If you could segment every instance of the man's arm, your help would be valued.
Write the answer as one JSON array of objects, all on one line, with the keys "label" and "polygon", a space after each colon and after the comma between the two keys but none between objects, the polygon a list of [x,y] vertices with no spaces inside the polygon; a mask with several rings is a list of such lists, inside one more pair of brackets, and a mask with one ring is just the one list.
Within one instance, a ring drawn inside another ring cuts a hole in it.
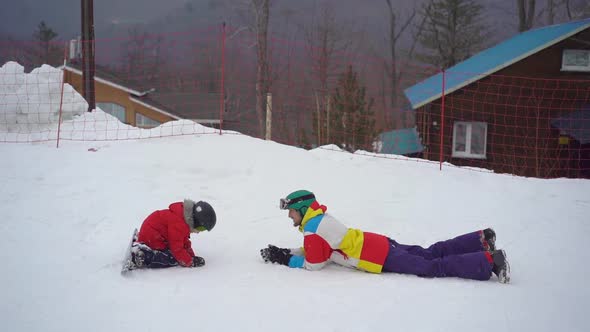
[{"label": "man's arm", "polygon": [[318,270],[324,267],[329,261],[332,251],[330,246],[325,239],[316,234],[309,234],[304,236],[304,247],[291,249],[285,248],[281,248],[269,244],[268,247],[260,250],[261,255],[264,261],[267,262],[276,263],[294,268],[304,268],[308,270]]},{"label": "man's arm", "polygon": [[324,267],[329,261],[332,251],[330,246],[325,239],[316,234],[307,234],[304,238],[304,247],[303,249],[304,255],[294,255],[290,258],[289,267],[296,268],[304,268],[308,270],[318,270]]}]

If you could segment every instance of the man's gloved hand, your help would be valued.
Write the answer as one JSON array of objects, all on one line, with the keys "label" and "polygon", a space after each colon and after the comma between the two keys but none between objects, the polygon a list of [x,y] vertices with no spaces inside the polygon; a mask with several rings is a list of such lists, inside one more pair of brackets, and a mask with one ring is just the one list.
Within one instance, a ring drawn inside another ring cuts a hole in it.
[{"label": "man's gloved hand", "polygon": [[205,261],[204,258],[198,256],[194,256],[193,258],[192,267],[199,267],[205,265]]},{"label": "man's gloved hand", "polygon": [[260,250],[260,254],[265,262],[277,263],[279,264],[288,266],[290,258],[293,256],[290,252],[290,249],[286,249],[277,247],[269,244],[268,247]]}]

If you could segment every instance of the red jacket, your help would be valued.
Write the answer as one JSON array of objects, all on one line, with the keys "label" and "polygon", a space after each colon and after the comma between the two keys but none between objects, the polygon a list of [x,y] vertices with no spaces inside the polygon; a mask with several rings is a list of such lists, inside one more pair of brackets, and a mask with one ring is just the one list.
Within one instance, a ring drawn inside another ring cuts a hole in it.
[{"label": "red jacket", "polygon": [[177,202],[171,204],[168,209],[155,211],[146,218],[141,227],[138,236],[138,242],[145,244],[151,248],[157,250],[169,249],[172,254],[179,263],[184,266],[191,266],[193,257],[195,256],[191,246],[190,235],[190,229],[184,215],[184,206],[183,202]]}]

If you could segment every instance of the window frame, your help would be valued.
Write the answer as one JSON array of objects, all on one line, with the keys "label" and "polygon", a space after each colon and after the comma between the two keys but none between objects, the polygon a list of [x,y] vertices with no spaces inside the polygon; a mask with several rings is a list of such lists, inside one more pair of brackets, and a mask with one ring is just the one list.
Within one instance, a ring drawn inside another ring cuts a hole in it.
[{"label": "window frame", "polygon": [[[470,121],[455,121],[453,125],[452,152],[452,157],[457,158],[483,159],[487,159],[487,145],[488,127],[486,122]],[[474,124],[479,124],[483,125],[484,129],[483,146],[483,154],[476,154],[471,152],[472,130]],[[465,125],[466,128],[465,133],[465,151],[456,151],[457,127],[460,125]]]},{"label": "window frame", "polygon": [[[126,107],[118,103],[110,101],[103,101],[99,102],[96,102],[96,106],[102,110],[104,112],[114,117],[122,123],[127,124],[127,111]],[[120,119],[119,117],[109,112],[113,111],[112,109],[106,110],[101,107],[101,103],[103,105],[114,105],[120,107],[122,110],[124,119]]]},{"label": "window frame", "polygon": [[[147,129],[154,128],[161,125],[162,123],[158,121],[139,112],[136,112],[135,115],[135,126],[139,128],[143,128]],[[146,125],[142,124],[137,120],[141,117],[154,122],[154,123],[153,127],[151,124]]]},{"label": "window frame", "polygon": [[[561,71],[580,72],[590,72],[590,50],[576,49],[563,49],[562,54],[562,56]],[[583,53],[585,54],[587,59],[588,59],[588,64],[585,66],[567,65],[566,62],[566,54],[570,56],[572,56],[577,53]]]}]

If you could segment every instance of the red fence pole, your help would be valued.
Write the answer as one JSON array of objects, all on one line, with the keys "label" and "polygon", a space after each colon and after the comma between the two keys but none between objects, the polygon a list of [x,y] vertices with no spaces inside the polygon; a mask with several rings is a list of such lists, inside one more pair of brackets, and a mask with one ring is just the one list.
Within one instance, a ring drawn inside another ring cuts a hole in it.
[{"label": "red fence pole", "polygon": [[443,149],[444,131],[445,125],[444,121],[445,113],[445,88],[446,80],[445,71],[443,68],[442,73],[442,84],[441,105],[441,122],[440,137],[439,158],[439,170],[442,170],[443,154]]},{"label": "red fence pole", "polygon": [[66,46],[64,48],[64,58],[62,72],[62,80],[61,89],[60,104],[58,121],[57,138],[56,148],[59,148],[60,132],[61,129],[62,115],[63,98],[64,94],[64,88],[66,77],[66,69],[65,69],[67,62],[67,53],[68,47],[66,42]]},{"label": "red fence pole", "polygon": [[224,93],[225,89],[224,84],[225,83],[224,78],[225,56],[225,52],[226,30],[226,24],[227,23],[223,22],[222,27],[222,34],[221,57],[221,82],[220,105],[220,115],[219,134],[222,135],[223,114],[225,110],[224,97]]}]

